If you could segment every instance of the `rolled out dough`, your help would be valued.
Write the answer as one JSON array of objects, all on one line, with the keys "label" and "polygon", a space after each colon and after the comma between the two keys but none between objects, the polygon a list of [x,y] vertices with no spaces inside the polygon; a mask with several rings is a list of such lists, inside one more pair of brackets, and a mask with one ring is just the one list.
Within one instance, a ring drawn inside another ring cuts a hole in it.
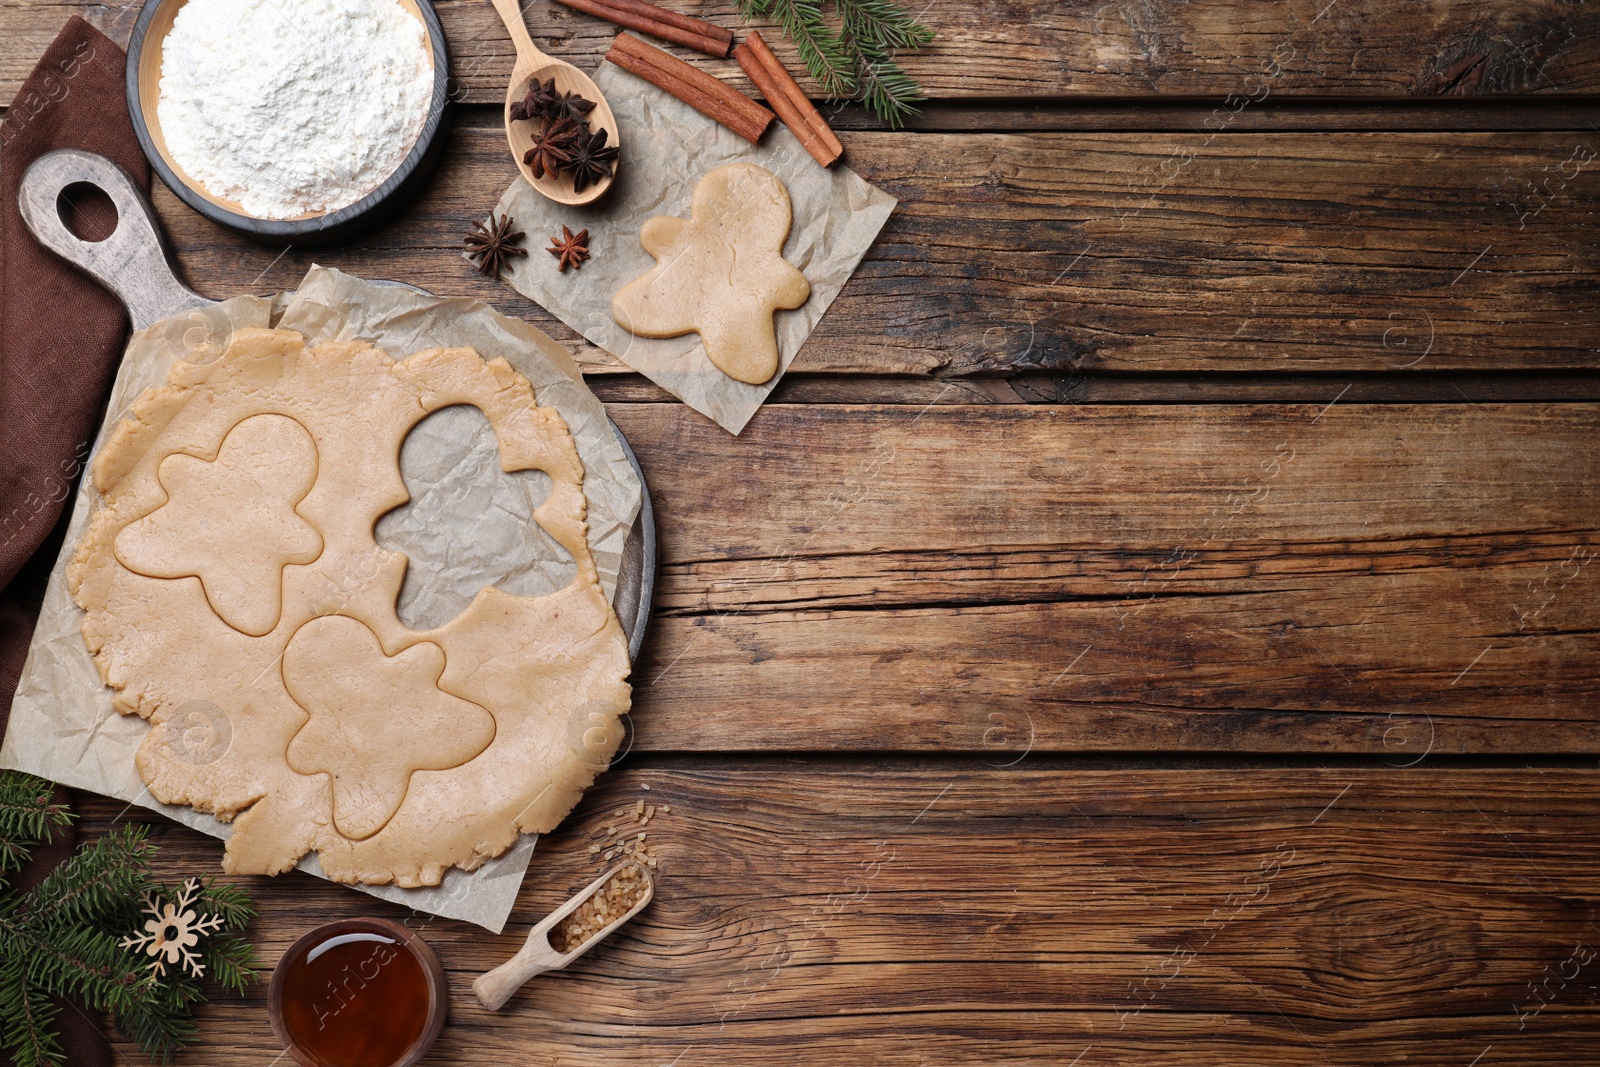
[{"label": "rolled out dough", "polygon": [[[631,696],[626,639],[598,581],[587,538],[582,463],[559,413],[537,405],[531,386],[502,359],[486,363],[471,349],[432,349],[399,362],[364,342],[328,343],[309,348],[292,330],[242,330],[217,361],[174,366],[166,386],[147,390],[109,436],[92,469],[100,503],[67,571],[69,589],[85,613],[83,635],[118,710],[160,724],[202,707],[227,746],[174,744],[181,731],[152,729],[137,754],[137,768],[156,799],[236,820],[223,865],[231,873],[280,873],[314,850],[329,877],[348,882],[434,885],[451,865],[471,869],[508,848],[520,833],[553,830],[615,751]],[[577,563],[574,581],[549,596],[520,597],[486,586],[454,620],[416,632],[401,624],[394,609],[408,560],[377,545],[372,529],[380,516],[409,499],[397,463],[406,434],[426,414],[457,403],[478,406],[495,430],[505,471],[543,469],[554,483],[535,520]]]}]

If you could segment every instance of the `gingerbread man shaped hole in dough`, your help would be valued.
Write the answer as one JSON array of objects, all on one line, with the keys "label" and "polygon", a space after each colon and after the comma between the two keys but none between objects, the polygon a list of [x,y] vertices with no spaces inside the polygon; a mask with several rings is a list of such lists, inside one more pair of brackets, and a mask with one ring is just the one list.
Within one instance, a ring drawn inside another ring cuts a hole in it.
[{"label": "gingerbread man shaped hole in dough", "polygon": [[667,216],[652,217],[641,229],[640,244],[658,261],[656,267],[619,290],[613,301],[613,315],[620,326],[641,337],[664,338],[698,332],[711,363],[734,379],[757,386],[769,381],[778,370],[779,354],[773,319],[776,310],[799,308],[810,298],[810,286],[803,274],[781,257],[792,223],[792,205],[784,183],[765,168],[745,163],[724,166],[707,174],[695,188],[690,219]]}]

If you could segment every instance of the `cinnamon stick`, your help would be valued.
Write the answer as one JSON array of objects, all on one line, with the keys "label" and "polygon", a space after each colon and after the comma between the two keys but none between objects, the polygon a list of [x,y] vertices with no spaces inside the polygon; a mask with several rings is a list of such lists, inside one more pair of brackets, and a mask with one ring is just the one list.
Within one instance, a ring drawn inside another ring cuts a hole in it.
[{"label": "cinnamon stick", "polygon": [[768,109],[719,79],[629,34],[618,34],[605,59],[648,81],[720,123],[752,143],[758,143],[776,116]]},{"label": "cinnamon stick", "polygon": [[733,51],[734,57],[771,106],[819,164],[828,168],[841,157],[843,148],[834,133],[793,77],[766,44],[758,31],[751,31],[743,43]]},{"label": "cinnamon stick", "polygon": [[564,5],[622,26],[690,48],[716,58],[727,58],[734,38],[733,31],[717,25],[657,6],[644,0],[557,0]]}]

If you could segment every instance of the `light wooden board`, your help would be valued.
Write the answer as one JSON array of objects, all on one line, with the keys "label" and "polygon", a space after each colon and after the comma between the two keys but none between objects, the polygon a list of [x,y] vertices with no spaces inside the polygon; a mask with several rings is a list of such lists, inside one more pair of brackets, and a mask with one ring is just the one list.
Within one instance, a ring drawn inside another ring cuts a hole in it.
[{"label": "light wooden board", "polygon": [[1430,746],[1433,752],[1600,752],[1600,472],[1593,405],[1342,405],[1334,387],[1316,406],[1007,407],[768,405],[737,439],[677,405],[613,405],[613,414],[641,455],[661,520],[662,569],[654,634],[641,665],[634,723],[643,749],[826,749],[1363,751],[1402,761]]},{"label": "light wooden board", "polygon": [[[1522,0],[1487,11],[1464,0],[1427,0],[1398,9],[1379,0],[1290,0],[1263,5],[1231,0],[1121,0],[1067,5],[1051,0],[937,0],[913,7],[941,34],[935,47],[905,63],[934,98],[1216,95],[1257,91],[1260,84],[1279,94],[1390,97],[1448,94],[1573,94],[1600,89],[1600,17],[1586,5],[1560,0]],[[5,103],[69,13],[85,14],[124,44],[139,6],[136,0],[72,3],[59,0],[6,0],[0,7],[0,105]],[[506,33],[485,0],[440,0],[436,5],[450,41],[460,99],[474,103],[501,102],[514,57]],[[553,53],[592,70],[616,33],[611,25],[542,0],[526,4],[533,37]],[[744,26],[730,0],[680,0],[674,7],[739,30]],[[782,58],[798,73],[804,70],[780,33],[766,32]],[[734,63],[702,61],[705,67],[747,86]]]},{"label": "light wooden board", "polygon": [[[605,777],[567,828],[542,839],[509,932],[498,940],[462,924],[412,917],[451,974],[452,1021],[429,1063],[681,1064],[1004,1063],[1071,1064],[1223,1063],[1439,1065],[1586,1062],[1597,1041],[1600,780],[1595,770],[1342,767],[1113,769],[1021,763],[1001,773],[980,763],[812,762],[775,758],[706,767],[642,761]],[[470,980],[510,955],[528,925],[592,878],[604,862],[587,851],[614,812],[640,800],[669,807],[646,831],[660,855],[656,900],[640,919],[564,974],[539,978],[494,1015],[470,1001]],[[266,904],[254,932],[267,963],[316,920],[375,913],[404,919],[405,911],[295,873],[279,883],[249,882]],[[207,1067],[263,1064],[275,1053],[258,989],[242,1004],[218,1000],[204,1010]],[[176,875],[216,864],[218,843],[174,826],[163,835],[162,867]],[[91,802],[89,823],[102,827],[122,805]]]}]

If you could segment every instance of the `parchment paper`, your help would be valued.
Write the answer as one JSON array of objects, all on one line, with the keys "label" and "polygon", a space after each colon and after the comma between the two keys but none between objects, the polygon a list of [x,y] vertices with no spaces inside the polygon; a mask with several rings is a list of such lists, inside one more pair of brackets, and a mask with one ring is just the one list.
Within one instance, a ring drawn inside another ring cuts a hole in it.
[{"label": "parchment paper", "polygon": [[[604,415],[567,351],[540,331],[474,301],[431,297],[398,287],[379,285],[314,266],[296,293],[286,299],[243,297],[160,322],[130,339],[95,447],[144,389],[165,382],[168,368],[180,358],[216,358],[234,329],[278,325],[305,333],[309,342],[361,338],[401,358],[434,346],[471,346],[487,360],[503,356],[533,384],[540,404],[556,406],[572,429],[585,470],[591,545],[607,596],[614,596],[623,545],[640,507],[641,488]],[[497,485],[478,479],[439,484],[466,463],[476,470],[499,469],[494,437],[479,413],[450,407],[425,419],[403,448],[402,473],[414,499],[379,522],[379,542],[413,559],[401,597],[401,616],[451,618],[484,584],[497,584],[523,596],[553,592],[572,574],[570,559],[538,528],[531,514],[549,488],[536,474]],[[213,836],[227,838],[231,826],[192,808],[164,806],[149,795],[134,765],[134,755],[149,728],[145,719],[117,714],[82,639],[80,611],[67,593],[64,572],[98,497],[86,475],[80,484],[65,544],[52,572],[0,755],[0,764],[146,807]],[[513,848],[470,873],[452,868],[437,887],[406,890],[392,886],[352,888],[426,912],[476,923],[496,933],[502,930],[538,839],[526,834]],[[313,853],[299,863],[301,869],[324,878]]]},{"label": "parchment paper", "polygon": [[[611,64],[602,62],[594,78],[618,120],[622,154],[616,182],[597,203],[577,208],[554,204],[518,177],[497,205],[528,235],[529,256],[513,260],[505,277],[519,292],[543,306],[575,330],[737,435],[777,384],[888,219],[897,201],[841,164],[827,170],[817,164],[785,126],[777,122],[757,147],[651,84]],[[656,215],[688,216],[694,186],[711,170],[733,162],[753,162],[773,172],[787,184],[795,219],[783,255],[811,281],[812,295],[801,309],[776,313],[780,368],[770,381],[756,387],[731,379],[711,364],[697,335],[668,339],[637,338],[616,324],[611,315],[611,299],[620,287],[656,265],[637,239],[644,222]],[[556,258],[544,252],[550,237],[563,227],[588,230],[591,259],[576,271],[559,272]]]}]

